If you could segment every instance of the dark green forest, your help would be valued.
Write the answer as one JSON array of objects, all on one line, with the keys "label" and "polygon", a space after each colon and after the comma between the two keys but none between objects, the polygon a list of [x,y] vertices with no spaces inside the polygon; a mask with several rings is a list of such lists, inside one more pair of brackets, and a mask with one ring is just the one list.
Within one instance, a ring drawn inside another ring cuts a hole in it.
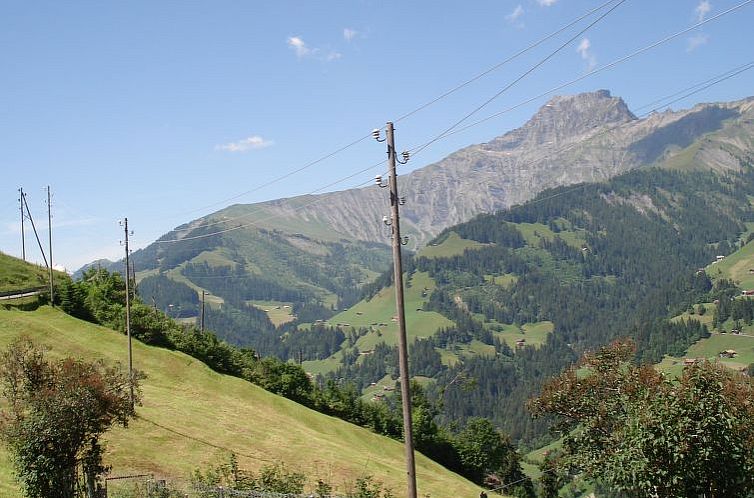
[{"label": "dark green forest", "polygon": [[[745,222],[754,220],[747,196],[754,190],[754,172],[748,167],[743,172],[720,175],[705,172],[685,173],[654,169],[634,171],[602,184],[589,184],[546,191],[533,201],[495,214],[481,216],[445,231],[432,243],[441,243],[452,230],[467,239],[492,245],[444,258],[415,257],[407,264],[408,271],[427,271],[439,285],[430,297],[427,309],[440,312],[455,323],[455,327],[440,331],[425,343],[443,349],[477,340],[495,347],[495,356],[468,356],[450,369],[437,364],[437,358],[427,354],[428,347],[413,349],[424,353],[412,357],[412,372],[435,377],[427,395],[443,408],[437,418],[444,424],[458,423],[477,416],[489,418],[518,440],[534,445],[546,439],[546,421],[533,420],[523,407],[545,379],[557,374],[584,352],[626,335],[635,338],[639,361],[658,362],[664,354],[682,354],[690,344],[710,333],[696,321],[669,322],[669,318],[716,293],[708,276],[696,270],[707,265],[719,254],[727,254],[739,246]],[[543,347],[526,346],[515,351],[495,336],[496,322],[520,325],[548,320],[555,326]],[[378,347],[373,355],[356,364],[345,363],[335,375],[352,379],[359,385],[367,385],[389,373],[395,351]],[[542,224],[555,236],[539,238],[537,244],[527,243],[519,224]],[[517,278],[512,285],[495,285],[490,277],[514,274]],[[736,317],[751,319],[751,311],[736,303]],[[453,382],[457,378],[472,379],[472,389],[468,383]]]}]

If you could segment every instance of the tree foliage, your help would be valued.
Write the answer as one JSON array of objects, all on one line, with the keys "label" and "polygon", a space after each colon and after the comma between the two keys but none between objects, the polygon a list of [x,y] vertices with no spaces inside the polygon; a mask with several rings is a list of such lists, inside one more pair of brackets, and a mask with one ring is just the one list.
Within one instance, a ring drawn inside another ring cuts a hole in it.
[{"label": "tree foliage", "polygon": [[632,496],[682,497],[717,497],[746,496],[754,491],[754,383],[748,378],[716,364],[704,362],[687,367],[679,379],[670,379],[648,365],[638,366],[632,362],[636,348],[631,341],[619,341],[584,356],[578,367],[573,367],[546,383],[541,395],[530,402],[534,415],[551,415],[556,419],[555,429],[564,435],[564,453],[561,464]]},{"label": "tree foliage", "polygon": [[[10,450],[18,477],[28,498],[73,498],[77,482],[78,470],[82,472],[88,495],[92,496],[100,476],[107,470],[102,461],[103,448],[99,437],[115,424],[127,425],[129,419],[135,415],[130,398],[130,381],[127,373],[99,362],[91,362],[70,358],[53,361],[46,358],[44,352],[27,338],[21,338],[0,355],[0,383],[7,406],[1,411],[0,435]],[[134,379],[134,387],[138,401],[138,379]]]},{"label": "tree foliage", "polygon": [[457,446],[465,476],[478,483],[486,483],[490,485],[498,484],[506,486],[505,493],[521,497],[534,497],[533,484],[524,474],[520,466],[520,458],[509,437],[501,433],[489,420],[481,418],[471,418],[457,438]]}]

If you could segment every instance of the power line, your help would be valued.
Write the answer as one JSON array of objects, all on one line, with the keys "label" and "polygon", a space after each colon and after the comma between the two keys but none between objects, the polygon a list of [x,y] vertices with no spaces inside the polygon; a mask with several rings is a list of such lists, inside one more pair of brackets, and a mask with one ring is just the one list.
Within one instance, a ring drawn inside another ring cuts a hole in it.
[{"label": "power line", "polygon": [[175,435],[191,441],[197,442],[213,448],[221,450],[251,459],[261,460],[267,462],[271,462],[274,461],[263,457],[264,456],[247,454],[224,446],[213,443],[206,440],[183,433],[175,429],[170,428],[154,421],[137,414],[136,417],[137,419],[151,424]]},{"label": "power line", "polygon": [[[225,233],[253,226],[258,226],[259,223],[280,217],[282,215],[273,215],[265,219],[255,221],[206,234],[165,240],[157,240],[156,243],[173,243],[191,240],[195,240]],[[384,159],[378,163],[369,166],[347,176],[330,183],[308,193],[303,195],[307,196],[314,195],[322,191],[345,181],[356,176],[360,175],[385,163]],[[296,207],[292,211],[299,211],[318,203],[325,199],[321,197]],[[359,184],[350,188],[359,188],[372,183],[371,180]],[[250,212],[248,215],[244,215],[235,219],[244,218],[255,214]],[[195,230],[204,226],[200,225],[191,229]]]},{"label": "power line", "polygon": [[29,209],[28,205],[25,192],[21,197],[26,210],[26,214],[28,218],[32,225],[32,228],[34,232],[40,251],[45,262],[45,267],[51,268],[51,266],[48,262],[38,233],[34,223],[33,218]]},{"label": "power line", "polygon": [[620,0],[617,4],[613,5],[609,10],[601,15],[583,29],[574,35],[545,57],[543,58],[503,88],[452,125],[436,137],[425,144],[413,153],[418,154],[427,147],[438,140],[485,107],[545,63],[602,20],[611,13],[618,7],[623,4],[626,0]]},{"label": "power line", "polygon": [[512,61],[537,47],[543,43],[560,34],[564,31],[586,18],[599,11],[618,0],[610,0],[587,12],[564,26],[524,48],[501,62],[494,65],[482,72],[460,84],[448,90],[437,97],[397,118],[394,122],[399,122],[415,114],[474,82],[502,67],[506,64]]},{"label": "power line", "polygon": [[[433,99],[406,113],[399,117],[395,122],[401,121],[427,108],[509,63],[551,39],[562,33],[566,30],[618,0],[609,0],[590,10],[553,32],[543,37],[500,62],[456,86],[446,91]],[[371,134],[361,137],[290,172],[273,179],[249,190],[210,204],[184,212],[182,214],[200,211],[212,207],[223,204],[241,197],[258,191],[301,172],[334,156],[358,144],[371,136]],[[234,219],[217,221],[216,224],[228,222]],[[180,231],[191,230],[191,228],[176,229],[173,231]],[[626,0],[620,0],[621,3]]]},{"label": "power line", "polygon": [[[655,42],[601,67],[593,70],[581,76],[500,112],[494,114],[460,129],[451,131],[459,124],[491,102],[509,88],[554,55],[560,50],[605,17],[626,0],[622,0],[564,44],[557,49],[480,106],[435,138],[418,147],[412,148],[412,155],[416,155],[433,143],[446,137],[465,130],[538,99],[597,73],[604,71],[682,35],[690,31],[737,10],[749,4],[754,0],[747,0],[733,7]],[[177,239],[157,241],[161,243],[167,243],[204,238],[248,227],[257,224],[253,222],[212,233]],[[383,163],[380,162],[320,188],[307,195],[312,195],[344,181],[375,167]],[[238,217],[180,230],[180,231],[191,230],[216,224],[225,223],[253,215],[252,213]],[[300,206],[294,210],[298,211],[320,201],[315,199],[313,202]],[[370,135],[368,135],[351,144],[360,142]]]},{"label": "power line", "polygon": [[268,181],[251,189],[220,201],[184,212],[183,214],[194,212],[202,210],[229,202],[238,198],[258,191],[301,172],[332,157],[354,146],[370,137],[370,133],[347,144],[333,151],[305,164],[299,168]]},{"label": "power line", "polygon": [[[676,102],[684,99],[690,96],[728,79],[754,67],[754,61],[742,65],[684,89],[640,107],[636,110],[652,107],[654,109],[658,104],[662,104],[664,106],[668,106]],[[679,98],[668,102],[662,103],[665,99],[674,97],[697,87],[702,87],[697,90],[686,94]]]},{"label": "power line", "polygon": [[[750,69],[754,68],[754,61],[721,74],[725,76],[714,77],[704,82],[693,85],[685,89],[670,95],[671,97],[683,92],[697,87],[703,83],[702,87],[687,93],[682,96],[664,103],[663,105],[668,106],[673,104],[708,88],[740,74]],[[631,122],[617,124],[579,142],[574,143],[554,151],[542,157],[544,158],[551,157],[567,151],[578,145],[583,145],[584,142],[588,142],[607,134],[620,128],[631,124]],[[558,192],[546,197],[537,198],[527,201],[527,205],[537,204],[585,188],[594,183],[583,183],[571,188],[566,188]],[[650,105],[654,105],[668,97],[664,97],[646,105],[642,106],[636,109],[648,108]],[[639,116],[645,117],[655,111],[649,111]]]},{"label": "power line", "polygon": [[749,4],[754,0],[747,0],[735,6],[686,28],[663,38],[614,61],[586,73],[580,76],[557,86],[508,108],[454,131],[448,131],[431,140],[419,146],[409,149],[414,156],[435,142],[466,130],[507,113],[563,89],[587,78],[623,63],[645,52],[655,48],[689,32],[697,28],[735,11]]},{"label": "power line", "polygon": [[[589,77],[616,66],[708,23],[716,20],[753,2],[754,0],[748,0],[635,51],[606,65],[602,66],[529,99],[454,131],[458,125],[486,106],[545,62],[609,14],[627,0],[621,0],[589,25],[496,94],[436,137],[421,145],[410,149],[412,156],[420,153],[433,143],[471,128],[537,100]],[[298,173],[364,140],[371,135],[367,135],[294,171],[265,183],[251,190],[228,199],[234,199],[265,187]],[[449,91],[430,102],[404,115],[400,119],[404,119],[487,74],[518,56],[515,55]],[[532,45],[532,48],[566,29],[616,0],[612,0],[588,12],[576,20]],[[157,242],[165,243],[186,240],[193,240],[244,228],[255,224],[251,223],[204,235]],[[203,225],[172,230],[176,232],[194,230],[201,227],[207,227],[246,218],[254,214],[249,214],[217,221]],[[342,182],[364,171],[363,170],[336,181],[310,193],[311,195]],[[308,204],[295,209],[304,209]]]},{"label": "power line", "polygon": [[[205,223],[195,226],[191,226],[184,228],[174,228],[171,232],[178,232],[191,231],[200,228],[205,228],[244,219],[254,215],[254,212],[249,213],[233,217],[227,217],[216,221]],[[307,194],[301,194],[304,195],[313,195],[327,188],[338,184],[359,174],[364,172],[364,169],[351,175],[347,176]],[[277,181],[279,179],[276,179],[258,188],[261,188]],[[298,170],[286,175],[285,178],[286,178],[300,171]],[[372,169],[378,165],[370,166],[366,170]],[[246,194],[238,194],[242,196]],[[379,164],[386,162],[382,161]]]},{"label": "power line", "polygon": [[[525,481],[531,479],[531,478],[527,476],[514,481],[510,482],[490,489],[491,492],[499,492],[509,487],[514,485]],[[546,469],[541,471],[542,475],[543,474],[556,471],[558,469],[552,468]]]},{"label": "power line", "polygon": [[[674,96],[687,90],[695,88],[701,85],[705,85],[693,92],[664,104],[669,105],[739,74],[754,67],[754,61],[728,71],[719,76],[691,86],[671,95]],[[195,240],[254,226],[279,217],[283,215],[272,215],[264,219],[217,231],[207,234],[203,234],[190,237],[183,237],[178,239],[158,240],[157,243],[173,243],[190,240]],[[386,161],[381,161],[319,188],[306,195],[313,195],[383,164]],[[292,211],[299,211],[321,202],[325,198],[319,198],[296,207]],[[612,131],[616,128],[626,124],[622,123],[615,127],[607,129],[584,140],[589,141]],[[553,152],[545,157],[563,152],[583,143],[583,141],[574,143]],[[372,181],[367,181],[351,188],[359,188],[368,185]],[[655,104],[659,101],[656,101],[638,108],[640,109]],[[209,225],[200,225],[191,229],[198,229]],[[252,216],[254,212],[237,218]],[[658,100],[666,100],[666,96]],[[556,195],[564,195],[564,191]]]}]

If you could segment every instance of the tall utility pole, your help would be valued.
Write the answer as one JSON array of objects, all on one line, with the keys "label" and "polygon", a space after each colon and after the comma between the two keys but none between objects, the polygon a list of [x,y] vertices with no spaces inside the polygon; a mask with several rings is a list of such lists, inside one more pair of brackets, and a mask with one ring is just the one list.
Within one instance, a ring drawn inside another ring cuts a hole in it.
[{"label": "tall utility pole", "polygon": [[52,240],[51,215],[51,199],[50,188],[51,187],[47,186],[47,196],[48,218],[49,251],[49,270],[50,292],[50,305],[54,307],[54,293],[53,270],[53,263]]},{"label": "tall utility pole", "polygon": [[25,252],[25,243],[24,220],[24,196],[23,187],[19,188],[20,196],[19,200],[20,202],[20,212],[21,230],[22,252],[22,257],[23,261],[26,261]]},{"label": "tall utility pole", "polygon": [[[396,154],[393,122],[388,122],[386,127],[387,155],[388,153],[391,219],[388,223],[392,230],[392,251],[394,266],[394,279],[397,314],[399,329],[399,367],[402,403],[407,481],[407,498],[417,498],[417,492],[413,438],[410,384],[404,301],[404,291],[402,273],[401,247],[404,242],[400,233],[399,206],[402,202],[398,195],[396,164]],[[408,156],[404,151],[404,163]],[[379,130],[374,138],[379,139]]]},{"label": "tall utility pole", "polygon": [[124,218],[123,222],[125,237],[124,241],[125,249],[125,258],[126,276],[125,280],[126,290],[126,329],[128,345],[128,355],[129,377],[130,397],[132,410],[134,406],[133,369],[132,352],[131,330],[130,323],[130,287],[129,240],[129,235],[133,233],[129,231],[127,218]]}]

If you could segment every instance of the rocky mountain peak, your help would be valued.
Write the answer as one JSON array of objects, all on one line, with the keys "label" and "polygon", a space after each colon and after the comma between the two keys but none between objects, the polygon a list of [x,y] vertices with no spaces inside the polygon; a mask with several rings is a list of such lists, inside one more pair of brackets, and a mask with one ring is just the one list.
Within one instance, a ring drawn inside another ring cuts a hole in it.
[{"label": "rocky mountain peak", "polygon": [[556,96],[548,102],[523,126],[489,142],[482,147],[486,150],[495,151],[503,151],[525,146],[559,144],[580,138],[595,128],[632,121],[637,119],[621,98],[612,96],[608,90],[597,90],[599,91],[566,96]]},{"label": "rocky mountain peak", "polygon": [[[754,98],[734,102],[696,105],[693,109],[664,111],[639,119],[630,112],[624,101],[604,89],[592,92],[552,98],[523,126],[487,143],[465,147],[441,160],[402,176],[400,186],[407,201],[402,211],[402,233],[410,237],[411,247],[420,247],[445,228],[470,219],[480,213],[488,213],[525,202],[544,189],[583,182],[602,181],[632,169],[648,165],[687,169],[736,170],[754,154]],[[213,219],[242,216],[252,218],[259,227],[295,235],[301,233],[316,240],[360,240],[384,244],[388,241],[381,218],[385,208],[385,192],[373,186],[323,194],[327,202],[312,202],[313,196],[282,199],[251,205],[238,205],[213,215]],[[191,222],[200,226],[207,219]]]}]

